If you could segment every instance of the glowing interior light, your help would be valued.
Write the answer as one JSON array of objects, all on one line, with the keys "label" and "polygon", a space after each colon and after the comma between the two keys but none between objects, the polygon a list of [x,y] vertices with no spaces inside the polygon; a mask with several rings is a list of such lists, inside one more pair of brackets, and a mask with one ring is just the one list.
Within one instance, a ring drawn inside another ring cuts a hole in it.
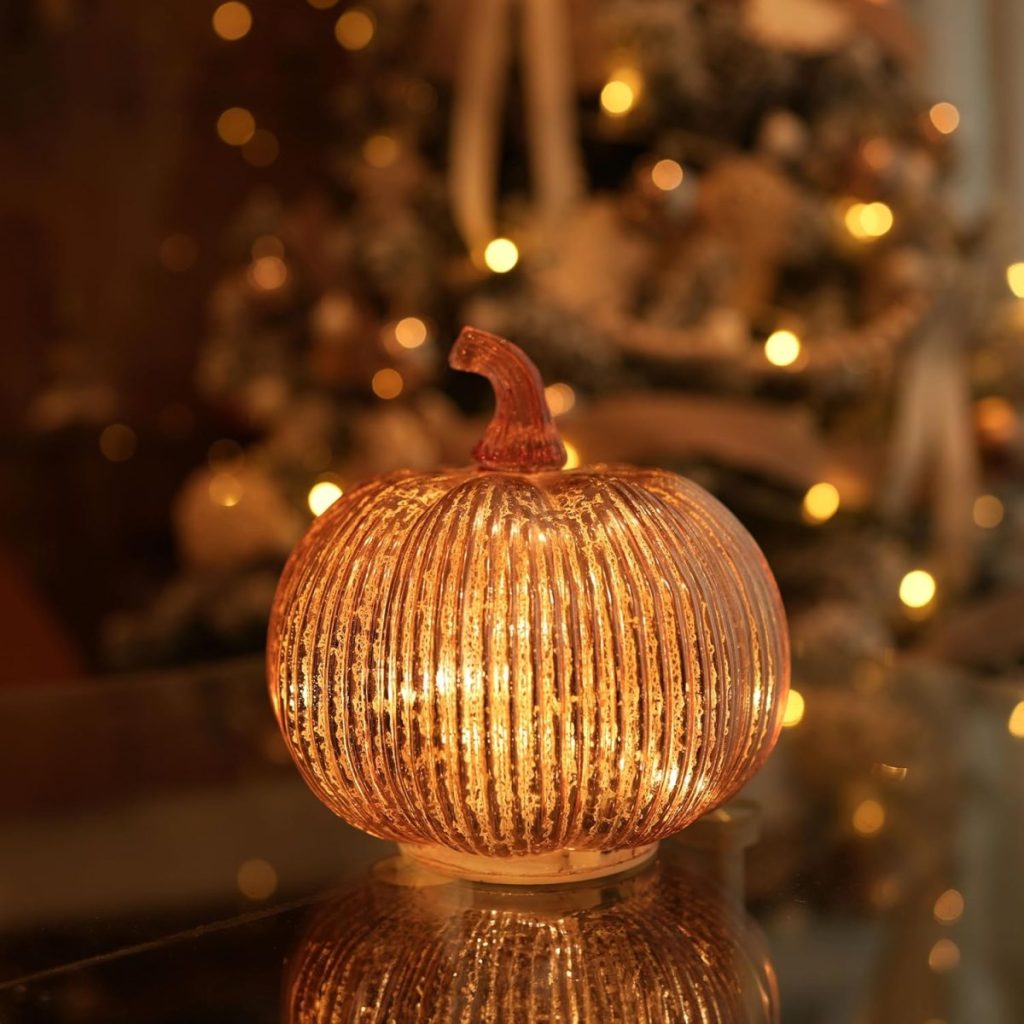
[{"label": "glowing interior light", "polygon": [[922,609],[932,602],[936,594],[937,588],[936,581],[932,574],[922,569],[916,569],[907,573],[902,579],[899,586],[899,598],[906,607],[913,609]]},{"label": "glowing interior light", "polygon": [[782,329],[774,331],[766,340],[764,346],[765,358],[773,365],[779,367],[788,367],[795,363],[801,353],[801,343],[796,334],[789,330]]},{"label": "glowing interior light", "polygon": [[838,489],[831,483],[823,481],[815,484],[805,494],[802,505],[804,516],[809,522],[820,524],[826,522],[834,516],[840,507],[840,497]]},{"label": "glowing interior light", "polygon": [[684,178],[684,171],[682,167],[677,161],[670,159],[661,159],[655,163],[651,171],[651,179],[656,187],[664,191],[672,191],[681,185]]},{"label": "glowing interior light", "polygon": [[484,262],[487,268],[493,272],[501,274],[511,271],[518,264],[519,254],[518,248],[512,240],[504,237],[500,237],[492,240],[488,243],[484,251]]},{"label": "glowing interior light", "polygon": [[334,481],[324,480],[316,483],[310,489],[307,500],[309,509],[314,516],[319,516],[343,495],[343,489]]}]

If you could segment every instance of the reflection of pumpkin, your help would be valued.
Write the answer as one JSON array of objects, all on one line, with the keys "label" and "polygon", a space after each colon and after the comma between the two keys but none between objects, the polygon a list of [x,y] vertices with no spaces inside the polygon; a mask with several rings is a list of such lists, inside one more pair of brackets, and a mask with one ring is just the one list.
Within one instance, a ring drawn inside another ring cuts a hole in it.
[{"label": "reflection of pumpkin", "polygon": [[678,866],[661,863],[635,877],[537,894],[525,890],[513,895],[457,882],[430,885],[405,874],[399,861],[380,865],[377,879],[325,905],[292,958],[286,989],[285,1019],[291,1024],[338,1024],[346,1022],[422,1024],[447,1022],[539,1022],[566,1021],[629,1024],[636,1022],[762,1024],[778,1020],[778,1000],[773,971],[757,931],[702,879],[692,878]]},{"label": "reflection of pumpkin", "polygon": [[736,791],[762,764],[775,740],[789,672],[784,615],[772,576],[751,537],[714,498],[689,481],[661,470],[595,467],[563,472],[564,451],[547,411],[537,371],[517,346],[467,328],[452,351],[451,365],[490,377],[497,395],[497,413],[474,453],[480,466],[441,473],[397,473],[351,490],[317,520],[286,566],[274,605],[267,663],[272,700],[288,746],[311,787],[334,812],[375,835],[444,850],[501,857],[568,851],[621,851],[646,845],[682,828]]}]

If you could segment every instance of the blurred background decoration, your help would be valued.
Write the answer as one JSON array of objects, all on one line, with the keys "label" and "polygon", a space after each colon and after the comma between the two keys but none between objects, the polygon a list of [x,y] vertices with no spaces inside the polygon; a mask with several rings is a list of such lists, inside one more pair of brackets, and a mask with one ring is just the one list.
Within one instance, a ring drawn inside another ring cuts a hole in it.
[{"label": "blurred background decoration", "polygon": [[767,817],[749,881],[756,902],[799,874],[808,906],[889,912],[917,950],[916,969],[893,962],[890,993],[932,1006],[960,955],[948,933],[964,885],[985,894],[1007,950],[1019,952],[1018,908],[1001,907],[989,874],[1019,860],[1024,840],[1012,817],[980,832],[959,818],[956,797],[984,781],[995,805],[1012,807],[1024,735],[1024,116],[1024,5],[933,0],[523,0],[313,0],[137,4],[122,0],[35,0],[2,13],[0,292],[7,338],[2,350],[1,686],[260,654],[274,584],[286,553],[314,516],[365,475],[464,462],[490,406],[486,389],[447,371],[444,352],[465,321],[514,338],[541,367],[572,464],[622,460],[669,466],[716,493],[756,535],[780,581],[793,628],[794,682],[781,749],[755,787]]}]

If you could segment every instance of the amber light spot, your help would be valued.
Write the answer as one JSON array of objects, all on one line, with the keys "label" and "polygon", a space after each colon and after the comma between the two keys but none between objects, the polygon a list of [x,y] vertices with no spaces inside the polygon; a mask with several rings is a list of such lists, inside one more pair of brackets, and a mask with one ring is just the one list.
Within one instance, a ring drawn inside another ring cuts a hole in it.
[{"label": "amber light spot", "polygon": [[225,508],[232,508],[240,502],[244,493],[244,488],[240,479],[231,472],[217,472],[211,477],[208,487],[209,499],[215,504]]},{"label": "amber light spot", "polygon": [[99,440],[100,451],[110,462],[123,462],[128,460],[134,455],[137,445],[136,433],[129,427],[121,423],[116,423],[108,426],[101,432]]},{"label": "amber light spot", "polygon": [[928,964],[931,970],[936,973],[945,973],[954,969],[959,965],[961,956],[959,948],[956,943],[949,939],[944,938],[937,941],[932,947],[928,956]]},{"label": "amber light spot", "polygon": [[670,159],[661,159],[654,164],[651,173],[652,182],[657,188],[663,191],[671,191],[679,187],[684,179],[684,171],[682,167],[677,161]]},{"label": "amber light spot", "polygon": [[954,923],[960,919],[965,909],[965,902],[961,893],[953,887],[946,890],[936,899],[933,910],[934,917],[937,922],[948,925]]},{"label": "amber light spot", "polygon": [[279,145],[276,135],[267,129],[257,129],[249,140],[243,144],[241,152],[244,160],[251,166],[259,168],[269,166],[274,163],[279,154]]},{"label": "amber light spot", "polygon": [[268,899],[278,889],[278,873],[272,864],[262,858],[252,858],[244,861],[239,865],[236,876],[237,886],[242,895],[253,901],[260,901]]},{"label": "amber light spot", "polygon": [[934,104],[929,111],[929,119],[934,127],[940,134],[949,135],[955,132],[959,126],[961,120],[959,111],[955,105],[945,100]]},{"label": "amber light spot", "polygon": [[250,279],[258,290],[270,292],[279,289],[286,283],[288,276],[287,266],[279,256],[265,255],[254,260],[249,271]]},{"label": "amber light spot", "polygon": [[396,341],[404,349],[415,349],[420,347],[427,341],[428,333],[427,327],[424,321],[416,317],[405,317],[397,322],[394,331]]},{"label": "amber light spot", "polygon": [[346,50],[355,51],[361,50],[367,47],[373,39],[376,29],[376,25],[372,15],[365,8],[353,7],[342,14],[338,19],[335,26],[335,36],[339,44]]},{"label": "amber light spot", "polygon": [[563,440],[563,444],[565,451],[565,461],[563,465],[563,469],[569,470],[577,468],[581,465],[581,458],[576,446],[567,440]]},{"label": "amber light spot", "polygon": [[227,41],[237,41],[248,34],[252,26],[252,15],[250,9],[243,3],[232,0],[218,6],[215,10],[212,17],[212,23],[215,33],[221,38]]},{"label": "amber light spot", "polygon": [[992,529],[1000,525],[1004,517],[1004,505],[998,497],[990,494],[981,495],[974,501],[972,513],[974,522],[979,528]]},{"label": "amber light spot", "polygon": [[343,490],[336,482],[329,480],[323,480],[314,484],[308,493],[308,507],[314,516],[320,516],[324,512],[342,496]]},{"label": "amber light spot", "polygon": [[1011,264],[1007,267],[1006,274],[1007,283],[1009,288],[1016,298],[1024,299],[1024,262],[1016,262]]},{"label": "amber light spot", "polygon": [[894,224],[894,216],[890,207],[884,202],[877,201],[872,203],[854,202],[847,207],[844,216],[844,222],[848,231],[855,239],[866,241],[881,238],[891,230]]},{"label": "amber light spot", "polygon": [[159,247],[158,255],[160,262],[164,269],[172,273],[181,273],[191,268],[197,260],[199,251],[198,244],[192,236],[182,233],[175,233],[164,238]]},{"label": "amber light spot", "polygon": [[232,107],[227,109],[219,116],[216,127],[218,135],[222,141],[229,145],[236,146],[243,146],[252,139],[256,129],[255,118],[248,109],[241,107]]},{"label": "amber light spot", "polygon": [[371,389],[377,397],[386,400],[394,399],[403,392],[404,382],[401,374],[392,368],[384,368],[374,374],[371,381]]},{"label": "amber light spot", "polygon": [[1008,720],[1007,727],[1011,736],[1020,739],[1024,739],[1024,700],[1016,704],[1012,710]]},{"label": "amber light spot", "polygon": [[399,145],[393,137],[385,134],[377,134],[368,138],[363,145],[362,154],[365,161],[371,166],[378,169],[384,169],[395,163],[399,153]]},{"label": "amber light spot", "polygon": [[825,481],[814,484],[806,493],[803,500],[802,509],[805,520],[811,523],[820,524],[829,520],[838,512],[840,505],[840,497],[838,489],[831,483]]},{"label": "amber light spot", "polygon": [[600,94],[600,103],[605,113],[613,117],[621,117],[630,112],[636,104],[643,89],[643,81],[638,71],[627,66],[615,70],[603,87]]},{"label": "amber light spot", "polygon": [[794,689],[790,689],[788,693],[785,708],[783,714],[782,725],[786,728],[791,728],[797,725],[803,720],[805,712],[805,700],[801,693]]},{"label": "amber light spot", "polygon": [[858,804],[853,813],[852,820],[853,827],[858,834],[865,836],[872,836],[880,832],[884,826],[886,818],[884,807],[877,799],[865,799]]}]

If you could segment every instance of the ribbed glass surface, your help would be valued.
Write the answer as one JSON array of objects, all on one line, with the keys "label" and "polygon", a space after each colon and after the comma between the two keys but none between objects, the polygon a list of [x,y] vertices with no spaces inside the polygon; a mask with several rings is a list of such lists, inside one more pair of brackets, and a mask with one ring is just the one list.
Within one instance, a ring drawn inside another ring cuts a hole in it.
[{"label": "ribbed glass surface", "polygon": [[491,855],[637,846],[673,833],[734,793],[762,764],[776,738],[789,667],[784,617],[773,579],[752,538],[722,505],[694,484],[667,472],[597,467],[578,471],[519,474],[473,469],[446,475],[401,474],[368,483],[343,497],[317,522],[293,555],[280,584],[270,633],[269,670],[274,706],[292,754],[317,795],[344,819],[378,836]]},{"label": "ribbed glass surface", "polygon": [[760,936],[740,912],[677,868],[658,866],[640,878],[561,893],[558,897],[507,900],[462,890],[465,882],[417,889],[378,881],[325,906],[291,959],[284,1018],[291,1024],[457,1024],[769,1024],[778,1020],[778,998],[773,971]]}]

